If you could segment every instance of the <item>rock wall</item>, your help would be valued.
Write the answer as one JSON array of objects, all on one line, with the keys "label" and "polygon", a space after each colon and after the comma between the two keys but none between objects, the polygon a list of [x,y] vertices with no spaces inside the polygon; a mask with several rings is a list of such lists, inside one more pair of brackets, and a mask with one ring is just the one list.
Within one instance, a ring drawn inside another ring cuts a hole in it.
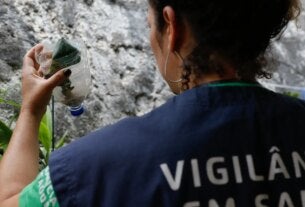
[{"label": "rock wall", "polygon": [[[149,45],[146,18],[147,5],[145,0],[16,0],[0,0],[0,89],[6,91],[6,97],[20,102],[20,69],[23,56],[27,50],[37,43],[45,39],[55,40],[62,36],[73,39],[82,39],[85,43],[88,50],[89,66],[91,70],[92,78],[91,92],[85,102],[86,110],[85,114],[78,118],[71,117],[66,107],[58,103],[56,105],[56,137],[62,135],[66,130],[71,138],[79,137],[91,131],[114,122],[127,116],[139,116],[160,105],[172,95],[157,71]],[[299,21],[299,29],[292,24],[288,28],[281,41],[275,42],[273,55],[279,63],[279,70],[275,74],[274,82],[305,86],[304,78],[305,68],[305,14],[303,13]],[[0,119],[8,122],[12,116],[12,108],[5,105],[0,105]]]}]

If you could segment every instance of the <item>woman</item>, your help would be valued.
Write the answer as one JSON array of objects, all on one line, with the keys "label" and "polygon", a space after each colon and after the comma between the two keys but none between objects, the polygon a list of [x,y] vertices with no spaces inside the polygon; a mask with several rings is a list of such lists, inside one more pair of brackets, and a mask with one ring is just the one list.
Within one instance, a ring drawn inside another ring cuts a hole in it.
[{"label": "woman", "polygon": [[[259,77],[269,77],[270,73],[264,69],[264,54],[271,40],[281,33],[289,21],[297,16],[299,11],[299,2],[295,0],[194,0],[190,1],[178,0],[149,0],[148,20],[150,28],[150,36],[151,46],[161,73],[173,91],[178,95],[159,108],[142,117],[125,119],[116,124],[94,132],[83,138],[52,154],[48,168],[38,175],[38,146],[37,137],[39,123],[48,103],[53,88],[71,74],[70,70],[60,71],[47,80],[39,77],[39,67],[33,58],[40,45],[30,50],[25,57],[23,68],[23,101],[20,116],[9,147],[0,164],[0,206],[27,206],[121,206],[154,206],[211,207],[224,206],[228,207],[243,206],[305,206],[304,180],[305,172],[305,142],[302,128],[305,124],[305,103],[300,100],[282,96],[269,91],[260,86],[255,79]],[[24,156],[15,157],[17,153]]]}]

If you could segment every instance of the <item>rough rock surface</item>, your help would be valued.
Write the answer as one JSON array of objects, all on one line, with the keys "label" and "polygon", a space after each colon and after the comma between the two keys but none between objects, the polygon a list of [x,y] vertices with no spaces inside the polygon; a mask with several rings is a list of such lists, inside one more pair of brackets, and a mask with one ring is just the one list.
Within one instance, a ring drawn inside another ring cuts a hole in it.
[{"label": "rough rock surface", "polygon": [[[85,114],[78,118],[71,117],[66,107],[60,104],[56,104],[56,137],[60,136],[67,130],[71,138],[82,136],[90,131],[112,123],[127,116],[139,116],[162,104],[167,99],[172,96],[172,94],[158,73],[149,47],[146,17],[147,4],[145,0],[27,0],[0,0],[0,89],[6,91],[6,97],[20,102],[20,69],[23,55],[33,45],[45,39],[55,40],[62,36],[73,39],[81,39],[85,42],[88,52],[89,66],[91,70],[92,78],[91,92],[85,102],[86,110]],[[275,42],[273,55],[279,63],[277,71],[272,81],[292,85],[305,86],[305,14],[303,13],[299,21],[299,29],[292,24],[288,28],[281,41]],[[12,116],[12,108],[5,105],[0,105],[0,120],[8,121]]]}]

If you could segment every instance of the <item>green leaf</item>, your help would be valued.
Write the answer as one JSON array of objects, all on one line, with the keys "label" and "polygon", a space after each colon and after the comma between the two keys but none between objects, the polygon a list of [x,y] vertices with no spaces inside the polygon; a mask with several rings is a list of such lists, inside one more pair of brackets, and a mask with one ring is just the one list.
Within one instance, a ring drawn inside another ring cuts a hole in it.
[{"label": "green leaf", "polygon": [[299,98],[300,94],[296,92],[288,91],[282,93],[285,95],[290,96],[295,98]]},{"label": "green leaf", "polygon": [[40,164],[41,170],[47,166],[48,164],[49,153],[46,151],[44,147],[40,147],[39,156],[40,160],[39,158],[39,162]]},{"label": "green leaf", "polygon": [[45,118],[44,122],[47,126],[50,133],[51,140],[52,138],[52,114],[49,106],[48,105],[47,110],[45,114]]},{"label": "green leaf", "polygon": [[60,148],[65,144],[67,137],[68,132],[66,131],[62,137],[56,142],[55,149],[59,149]]},{"label": "green leaf", "polygon": [[50,150],[52,141],[51,141],[52,139],[50,135],[51,135],[51,134],[46,123],[42,122],[40,123],[39,132],[39,140],[47,152],[51,151]]},{"label": "green leaf", "polygon": [[47,152],[49,153],[51,149],[52,141],[52,118],[50,108],[48,107],[46,112],[42,119],[41,124],[40,122],[39,135],[39,139],[41,143]]},{"label": "green leaf", "polygon": [[5,90],[1,90],[0,88],[0,104],[7,104],[11,106],[13,106],[19,109],[21,106],[20,104],[12,100],[8,100],[6,99],[7,93],[7,91]]},{"label": "green leaf", "polygon": [[49,156],[51,152],[52,140],[52,116],[50,108],[48,107],[46,112],[42,119],[39,130],[39,140],[41,144],[42,145],[41,150],[43,153],[43,159],[41,158],[43,161],[42,164],[47,164],[48,162]]},{"label": "green leaf", "polygon": [[21,107],[20,104],[14,101],[10,100],[6,100],[2,98],[0,98],[0,105],[2,103],[3,104],[7,104],[14,107],[19,108]]},{"label": "green leaf", "polygon": [[9,142],[12,135],[12,131],[6,124],[1,121],[0,122],[0,147],[6,148]]},{"label": "green leaf", "polygon": [[9,124],[7,125],[10,129],[12,126],[12,125],[17,119],[19,115],[18,113],[15,113],[13,117],[9,120]]}]

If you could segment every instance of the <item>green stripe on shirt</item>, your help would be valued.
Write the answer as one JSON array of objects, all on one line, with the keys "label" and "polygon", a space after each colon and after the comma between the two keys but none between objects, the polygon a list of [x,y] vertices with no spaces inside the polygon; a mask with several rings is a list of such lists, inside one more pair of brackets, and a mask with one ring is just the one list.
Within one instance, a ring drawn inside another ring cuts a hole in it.
[{"label": "green stripe on shirt", "polygon": [[211,87],[260,87],[262,86],[257,83],[253,83],[241,82],[225,82],[223,83],[215,83],[207,84]]},{"label": "green stripe on shirt", "polygon": [[59,207],[59,204],[56,197],[54,189],[52,185],[50,176],[49,167],[47,167],[47,168],[40,172],[40,173],[33,182],[24,188],[20,195],[19,200],[19,207]]}]

